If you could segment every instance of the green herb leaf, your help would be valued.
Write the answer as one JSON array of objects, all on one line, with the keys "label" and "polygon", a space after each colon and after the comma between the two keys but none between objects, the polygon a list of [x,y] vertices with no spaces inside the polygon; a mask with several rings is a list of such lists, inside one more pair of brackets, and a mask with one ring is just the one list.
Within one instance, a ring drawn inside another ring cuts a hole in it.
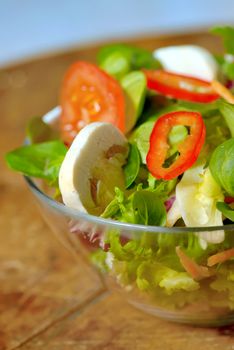
[{"label": "green herb leaf", "polygon": [[124,167],[125,184],[126,188],[130,187],[132,185],[136,178],[139,172],[140,168],[140,157],[139,152],[136,145],[135,144],[131,144],[130,147],[129,155],[128,156],[127,163]]},{"label": "green herb leaf", "polygon": [[59,170],[62,162],[67,151],[67,149],[62,142],[58,141],[51,141],[48,142],[26,146],[21,147],[15,150],[10,152],[6,154],[6,159],[8,166],[12,169],[20,172],[26,175],[41,178],[48,180],[52,184],[57,182]]},{"label": "green herb leaf", "polygon": [[141,156],[142,162],[142,163],[146,164],[146,157],[149,150],[150,142],[150,136],[152,132],[153,128],[155,124],[155,121],[147,121],[139,126],[133,133],[130,138],[130,141],[136,144]]},{"label": "green herb leaf", "polygon": [[222,114],[226,122],[226,123],[230,130],[232,138],[233,136],[234,138],[234,105],[230,104],[223,100],[220,100],[218,104],[220,111]]},{"label": "green herb leaf", "polygon": [[141,190],[134,193],[132,205],[135,212],[136,218],[137,223],[147,225],[165,226],[166,221],[166,210],[164,205],[160,198],[153,192],[145,190]]},{"label": "green herb leaf", "polygon": [[222,212],[223,215],[230,220],[234,222],[234,209],[231,208],[227,203],[221,202],[217,202],[216,205],[217,209]]},{"label": "green herb leaf", "polygon": [[100,62],[100,67],[108,73],[113,76],[117,79],[119,80],[123,76],[129,72],[131,68],[130,65],[130,61],[126,55],[120,51],[113,51],[103,59]]},{"label": "green herb leaf", "polygon": [[223,61],[225,62],[222,64],[222,68],[223,72],[230,80],[234,80],[234,62]]},{"label": "green herb leaf", "polygon": [[104,69],[111,74],[111,71],[116,76],[121,76],[131,70],[138,70],[142,68],[152,69],[156,69],[160,67],[160,63],[153,56],[151,52],[141,48],[139,48],[124,44],[115,44],[113,45],[108,45],[103,47],[99,52],[97,58],[98,64]]},{"label": "green herb leaf", "polygon": [[196,102],[184,101],[180,100],[182,101],[178,101],[175,105],[177,108],[177,110],[180,109],[191,111],[193,111],[201,113],[203,117],[208,117],[212,115],[217,114],[218,108],[218,102],[216,101],[209,103],[200,103]]},{"label": "green herb leaf", "polygon": [[30,120],[27,126],[26,133],[27,136],[31,144],[34,143],[40,143],[57,139],[59,139],[59,137],[58,132],[57,132],[51,128],[51,126],[43,122],[42,118],[40,117],[35,117]]},{"label": "green herb leaf", "polygon": [[125,98],[125,103],[126,109],[125,107],[126,117],[126,130],[127,132],[132,129],[140,115],[141,115],[145,100],[146,93],[147,87],[145,75],[140,71],[132,71],[123,77],[120,82],[124,92]]},{"label": "green herb leaf", "polygon": [[116,188],[116,196],[108,206],[104,212],[101,216],[106,218],[111,217],[119,221],[137,224],[153,225],[160,226],[164,226],[166,221],[166,210],[162,200],[158,195],[156,191],[155,192],[138,188],[127,199],[124,194],[120,189]]},{"label": "green herb leaf", "polygon": [[225,49],[227,53],[232,54],[234,55],[234,27],[226,26],[219,26],[212,28],[211,31],[214,34],[216,34],[222,37]]},{"label": "green herb leaf", "polygon": [[234,138],[231,138],[218,146],[214,151],[211,157],[209,165],[212,175],[216,181],[229,195],[234,196],[234,156],[233,158],[234,152]]}]

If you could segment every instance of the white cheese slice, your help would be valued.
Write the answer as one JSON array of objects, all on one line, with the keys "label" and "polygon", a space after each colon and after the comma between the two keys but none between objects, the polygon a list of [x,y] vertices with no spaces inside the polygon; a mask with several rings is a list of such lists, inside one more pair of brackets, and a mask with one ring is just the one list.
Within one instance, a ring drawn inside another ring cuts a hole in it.
[{"label": "white cheese slice", "polygon": [[178,74],[182,74],[195,77],[203,80],[210,81],[216,78],[218,73],[218,66],[214,58],[210,52],[204,48],[198,46],[192,45],[183,45],[181,46],[175,46],[163,47],[155,50],[153,54],[155,58],[159,60],[165,70]]},{"label": "white cheese slice", "polygon": [[[59,186],[62,196],[64,204],[70,207],[86,212],[95,207],[91,187],[92,171],[94,167],[101,163],[101,159],[105,157],[105,153],[114,145],[124,146],[127,150],[127,140],[123,134],[113,124],[101,122],[96,122],[88,125],[79,132],[68,151],[61,166],[59,174]],[[104,168],[102,172],[106,172]]]}]

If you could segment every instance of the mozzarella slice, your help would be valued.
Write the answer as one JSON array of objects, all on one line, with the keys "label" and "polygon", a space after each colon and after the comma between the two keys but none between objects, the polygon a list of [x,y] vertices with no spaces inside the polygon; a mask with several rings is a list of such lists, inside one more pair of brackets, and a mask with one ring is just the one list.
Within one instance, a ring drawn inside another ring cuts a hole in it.
[{"label": "mozzarella slice", "polygon": [[96,191],[98,186],[98,181],[101,179],[104,183],[104,188],[101,194],[105,197],[109,189],[105,182],[109,181],[112,187],[110,191],[111,193],[108,198],[114,193],[114,180],[111,181],[113,176],[117,175],[117,182],[121,180],[122,166],[121,161],[116,160],[111,154],[116,151],[125,159],[128,151],[127,144],[127,140],[123,134],[113,125],[109,123],[100,122],[96,122],[88,125],[79,132],[68,151],[61,166],[59,174],[59,185],[63,200],[66,205],[84,212],[94,213],[97,206],[92,190]]},{"label": "mozzarella slice", "polygon": [[155,58],[159,60],[165,70],[175,73],[180,74],[191,76],[205,80],[210,81],[216,78],[218,73],[218,66],[214,58],[209,51],[204,48],[198,46],[192,45],[183,45],[181,46],[172,46],[160,48],[155,50],[153,54]]}]

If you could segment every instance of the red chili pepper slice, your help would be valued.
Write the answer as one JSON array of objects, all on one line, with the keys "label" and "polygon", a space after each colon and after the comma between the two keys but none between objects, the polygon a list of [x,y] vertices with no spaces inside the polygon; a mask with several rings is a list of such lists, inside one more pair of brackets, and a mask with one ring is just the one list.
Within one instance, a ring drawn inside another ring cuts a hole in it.
[{"label": "red chili pepper slice", "polygon": [[148,88],[154,90],[163,95],[174,98],[196,102],[207,103],[211,102],[219,98],[219,96],[213,88],[209,82],[203,80],[188,76],[171,73],[163,70],[144,70],[147,80],[147,84]]},{"label": "red chili pepper slice", "polygon": [[[197,159],[205,140],[206,131],[204,122],[200,113],[196,112],[180,111],[172,112],[160,117],[156,122],[150,137],[150,147],[146,159],[147,166],[150,172],[155,178],[169,180],[174,178],[181,174],[190,167],[192,166]],[[189,128],[189,135],[178,145],[177,149],[179,153],[178,158],[168,167],[164,166],[170,147],[168,143],[168,137],[171,130],[175,125],[183,125]]]}]

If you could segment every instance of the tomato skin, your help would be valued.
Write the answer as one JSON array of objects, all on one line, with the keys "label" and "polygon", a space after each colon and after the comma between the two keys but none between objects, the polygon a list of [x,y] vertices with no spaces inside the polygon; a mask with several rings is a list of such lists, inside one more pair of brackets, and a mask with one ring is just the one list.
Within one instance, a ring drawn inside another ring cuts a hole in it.
[{"label": "tomato skin", "polygon": [[[150,137],[150,147],[146,159],[147,166],[150,172],[155,178],[160,179],[169,180],[174,178],[181,174],[194,164],[197,159],[205,140],[206,131],[204,122],[200,113],[184,111],[179,111],[166,114],[160,117],[156,122]],[[162,166],[166,160],[168,151],[170,147],[168,143],[168,135],[174,125],[184,125],[190,127],[190,134],[178,145],[179,157],[167,168]]]},{"label": "tomato skin", "polygon": [[124,133],[125,127],[125,106],[124,95],[118,82],[97,66],[88,62],[80,61],[76,61],[67,71],[64,78],[61,91],[61,104],[62,112],[60,120],[60,127],[62,138],[65,143],[69,145],[80,130],[85,126],[91,122],[98,121],[109,122],[115,125]]},{"label": "tomato skin", "polygon": [[[210,83],[206,81],[192,77],[176,74],[162,70],[144,70],[147,80],[147,84],[148,88],[154,90],[163,95],[177,99],[186,100],[194,102],[207,103],[214,101],[220,97],[213,89]],[[194,91],[197,89],[199,91]]]}]

